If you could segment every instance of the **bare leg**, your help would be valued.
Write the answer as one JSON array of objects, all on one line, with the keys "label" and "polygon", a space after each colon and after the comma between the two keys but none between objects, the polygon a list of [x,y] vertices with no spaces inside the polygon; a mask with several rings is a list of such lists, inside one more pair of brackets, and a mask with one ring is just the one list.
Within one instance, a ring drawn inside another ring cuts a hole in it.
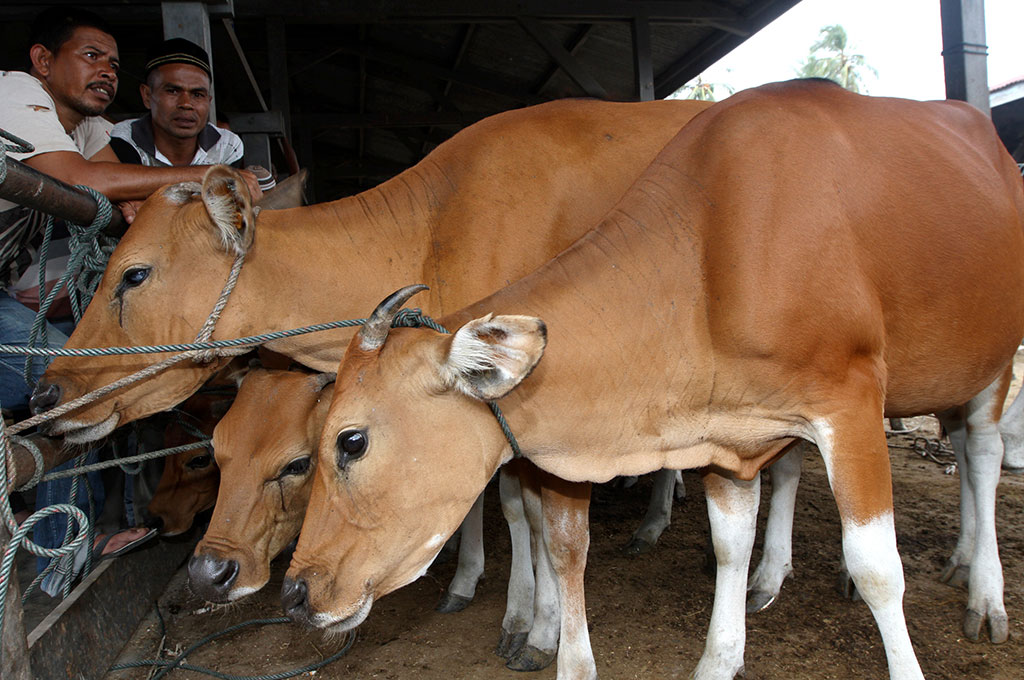
[{"label": "bare leg", "polygon": [[761,560],[749,580],[746,608],[747,614],[764,610],[774,602],[780,592],[783,581],[792,574],[792,527],[801,468],[806,443],[798,442],[783,456],[774,462],[769,469],[772,482],[772,491],[765,535],[764,549]]},{"label": "bare leg", "polygon": [[743,671],[743,657],[745,641],[745,598],[747,575],[754,539],[760,492],[760,476],[756,475],[752,481],[744,481],[708,472],[703,476],[717,567],[714,604],[705,649],[693,676],[694,680],[730,680]]},{"label": "bare leg", "polygon": [[1013,474],[1024,474],[1024,389],[1022,389],[1015,398],[1000,420],[999,428],[1003,441],[1005,450],[1002,465],[1003,469]]},{"label": "bare leg", "polygon": [[647,511],[640,525],[624,549],[624,553],[636,555],[649,552],[654,546],[665,529],[670,525],[673,502],[677,485],[682,485],[681,474],[678,470],[663,469],[654,473],[654,483]]},{"label": "bare leg", "polygon": [[506,611],[503,619],[501,637],[496,650],[497,655],[507,659],[523,646],[533,625],[534,611],[535,584],[532,557],[530,529],[524,509],[518,470],[520,462],[514,461],[499,469],[499,485],[502,510],[510,530],[512,550],[512,561],[508,586]]},{"label": "bare leg", "polygon": [[[998,426],[999,417],[1011,376],[1008,368],[1006,373],[967,404],[964,410],[966,422],[966,454],[957,458],[961,465],[962,511],[961,536],[969,532],[973,534],[973,546],[959,542],[953,559],[963,559],[966,550],[971,549],[967,608],[963,629],[968,639],[979,640],[983,626],[987,623],[990,640],[995,643],[1005,642],[1008,636],[1008,622],[1003,600],[1003,576],[996,537],[995,518],[996,493],[1003,456],[1003,443]],[[973,520],[973,528],[968,524]]]},{"label": "bare leg", "polygon": [[557,578],[551,558],[543,538],[544,515],[541,485],[546,475],[530,463],[521,460],[520,481],[524,506],[532,537],[535,580],[535,595],[533,605],[533,624],[524,645],[508,659],[507,668],[519,671],[534,671],[543,669],[554,661],[559,647],[559,633],[561,614]]},{"label": "bare leg", "polygon": [[474,597],[477,584],[483,573],[484,567],[483,522],[483,510],[484,494],[482,491],[461,525],[461,536],[459,545],[458,564],[455,574],[445,594],[435,609],[440,612],[449,613],[460,611],[466,608]]},{"label": "bare leg", "polygon": [[886,440],[879,416],[882,412],[881,396],[877,396],[869,406],[829,415],[813,423],[815,439],[824,459],[839,511],[843,529],[843,547],[846,566],[860,594],[871,610],[882,637],[891,680],[924,680],[907,631],[902,602],[905,587],[902,565],[897,548],[893,518],[891,473]]},{"label": "bare leg", "polygon": [[561,609],[557,675],[558,680],[596,680],[597,674],[587,624],[584,591],[584,575],[589,544],[589,508],[591,485],[587,483],[571,483],[538,471],[542,480],[542,491],[544,518],[544,539],[557,580]]}]

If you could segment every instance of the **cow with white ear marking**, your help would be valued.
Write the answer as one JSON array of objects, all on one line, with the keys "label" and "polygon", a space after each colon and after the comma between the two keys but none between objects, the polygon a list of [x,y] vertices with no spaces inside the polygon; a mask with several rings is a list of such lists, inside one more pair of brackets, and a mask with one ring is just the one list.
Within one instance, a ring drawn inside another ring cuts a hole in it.
[{"label": "cow with white ear marking", "polygon": [[338,632],[364,621],[374,601],[418,576],[496,468],[513,455],[485,400],[501,398],[501,408],[525,457],[561,480],[543,479],[544,537],[558,580],[562,610],[557,677],[595,678],[584,604],[583,573],[586,562],[588,483],[665,468],[702,469],[718,570],[706,647],[693,676],[698,680],[730,680],[743,670],[745,589],[757,515],[760,471],[800,438],[818,445],[841,518],[846,566],[879,627],[892,680],[922,679],[902,610],[903,571],[896,545],[888,451],[881,419],[937,412],[961,417],[974,540],[964,633],[1005,642],[1008,630],[993,519],[1002,448],[997,420],[1013,357],[1024,331],[1024,191],[1017,168],[986,117],[965,104],[864,97],[818,81],[791,81],[748,90],[715,105],[684,128],[612,211],[590,232],[534,273],[439,321],[455,335],[401,327],[384,334],[384,322],[413,290],[405,289],[378,310],[380,318],[347,348],[320,443],[317,472],[300,538],[281,594],[291,618]]}]

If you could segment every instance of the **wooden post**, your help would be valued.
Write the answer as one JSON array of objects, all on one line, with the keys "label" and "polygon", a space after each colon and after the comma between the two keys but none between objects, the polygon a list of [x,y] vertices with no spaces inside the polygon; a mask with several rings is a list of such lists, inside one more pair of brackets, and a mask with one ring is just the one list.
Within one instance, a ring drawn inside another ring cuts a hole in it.
[{"label": "wooden post", "polygon": [[987,49],[984,16],[984,0],[941,0],[943,54],[947,98],[965,101],[991,116],[987,78]]},{"label": "wooden post", "polygon": [[[20,591],[16,564],[12,564],[4,605],[3,629],[0,633],[2,640],[2,663],[0,663],[0,676],[6,680],[33,680],[24,625]],[[4,524],[0,522],[0,555],[7,551],[11,536]]]},{"label": "wooden post", "polygon": [[631,22],[634,48],[634,61],[639,101],[652,101],[654,98],[653,68],[651,54],[651,39],[650,24],[647,16],[638,16]]}]

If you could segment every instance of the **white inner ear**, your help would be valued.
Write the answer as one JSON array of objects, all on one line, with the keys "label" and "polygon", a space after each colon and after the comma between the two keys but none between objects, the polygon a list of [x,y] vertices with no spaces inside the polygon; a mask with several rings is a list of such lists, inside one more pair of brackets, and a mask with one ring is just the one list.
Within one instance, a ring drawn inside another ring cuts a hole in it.
[{"label": "white inner ear", "polygon": [[495,367],[491,345],[479,339],[477,332],[481,324],[489,321],[493,315],[489,314],[485,317],[473,321],[457,331],[451,345],[448,360],[442,367],[443,378],[448,382],[457,382],[457,376],[484,370],[488,370]]},{"label": "white inner ear", "polygon": [[218,229],[221,241],[226,250],[232,251],[237,255],[243,254],[247,249],[243,239],[243,229],[239,229],[239,222],[245,220],[239,215],[240,207],[236,200],[230,182],[224,182],[226,191],[206,191],[203,195],[203,200],[208,213]]},{"label": "white inner ear", "polygon": [[188,202],[201,195],[202,186],[196,182],[183,182],[167,187],[162,194],[172,203],[176,205],[183,205]]},{"label": "white inner ear", "polygon": [[[447,361],[441,366],[441,376],[446,384],[453,385],[470,397],[482,398],[481,390],[487,390],[475,376],[488,371],[495,371],[499,374],[484,382],[495,386],[503,383],[508,386],[501,391],[509,390],[524,377],[524,367],[531,367],[534,363],[528,350],[529,340],[523,336],[522,329],[502,322],[500,317],[492,322],[492,314],[465,324],[453,337]],[[481,339],[481,336],[492,336],[490,341]],[[494,340],[494,335],[499,335],[500,339]]]}]

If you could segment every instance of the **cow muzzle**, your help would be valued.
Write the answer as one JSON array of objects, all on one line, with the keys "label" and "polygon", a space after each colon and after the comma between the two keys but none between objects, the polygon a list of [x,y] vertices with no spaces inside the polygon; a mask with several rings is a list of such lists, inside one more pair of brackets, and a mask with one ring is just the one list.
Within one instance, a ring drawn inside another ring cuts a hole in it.
[{"label": "cow muzzle", "polygon": [[314,627],[311,615],[308,596],[308,587],[305,579],[301,578],[294,579],[287,577],[283,581],[281,597],[282,606],[286,615],[295,623],[308,627]]},{"label": "cow muzzle", "polygon": [[208,554],[200,554],[191,556],[188,567],[190,586],[196,594],[211,602],[222,603],[230,601],[230,593],[239,573],[239,565],[237,561],[224,559]]},{"label": "cow muzzle", "polygon": [[[49,411],[56,407],[60,402],[63,393],[62,389],[58,384],[49,382],[42,378],[36,386],[30,398],[29,403],[30,410],[33,415],[38,415]],[[52,420],[39,424],[39,431],[44,434],[48,434],[52,426]]]}]

